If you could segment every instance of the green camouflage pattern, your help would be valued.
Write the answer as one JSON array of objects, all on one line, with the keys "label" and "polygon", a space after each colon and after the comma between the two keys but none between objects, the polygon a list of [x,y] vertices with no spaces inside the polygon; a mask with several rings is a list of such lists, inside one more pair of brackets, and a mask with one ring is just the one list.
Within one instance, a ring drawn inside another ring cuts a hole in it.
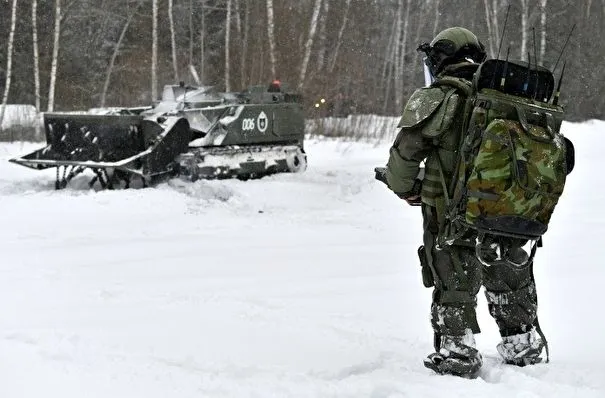
[{"label": "green camouflage pattern", "polygon": [[439,88],[422,88],[415,91],[407,102],[398,126],[400,128],[410,128],[420,124],[427,119],[438,109],[445,97],[445,93]]},{"label": "green camouflage pattern", "polygon": [[[503,119],[496,119],[491,121],[483,133],[467,184],[466,222],[471,225],[488,222],[508,217],[521,221],[522,226],[524,221],[541,223],[545,231],[555,207],[563,191],[566,179],[566,159],[564,137],[560,134],[535,125],[530,125],[527,133],[518,121]],[[519,234],[523,235],[525,231],[520,230]]]}]

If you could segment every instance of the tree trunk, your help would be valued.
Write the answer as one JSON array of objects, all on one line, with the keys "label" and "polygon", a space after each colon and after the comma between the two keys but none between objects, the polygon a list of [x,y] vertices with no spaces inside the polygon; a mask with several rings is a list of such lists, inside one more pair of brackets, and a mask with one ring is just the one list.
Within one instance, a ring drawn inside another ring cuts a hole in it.
[{"label": "tree trunk", "polygon": [[248,52],[248,40],[249,28],[250,12],[250,8],[248,2],[244,2],[245,6],[245,10],[243,28],[243,36],[241,44],[241,56],[240,71],[241,87],[244,88],[247,86],[248,82],[247,75],[246,71],[249,66],[247,62]]},{"label": "tree trunk", "polygon": [[2,105],[0,111],[0,131],[2,125],[8,100],[8,97],[11,83],[12,65],[12,56],[14,43],[14,39],[16,27],[17,11],[17,0],[13,0],[11,10],[11,25],[9,35],[8,43],[7,60],[6,77],[3,97],[2,100]]},{"label": "tree trunk", "polygon": [[56,0],[55,9],[55,17],[54,34],[53,49],[51,66],[50,79],[47,111],[51,113],[54,109],[54,101],[55,93],[56,79],[58,64],[58,57],[60,41],[61,10],[61,0]]},{"label": "tree trunk", "polygon": [[[499,19],[498,18],[499,8],[499,4],[500,0],[492,0],[492,22],[491,22],[493,30],[492,35],[493,33],[493,40],[496,56],[500,55],[497,53],[500,41]],[[529,0],[524,0],[527,1]]]},{"label": "tree trunk", "polygon": [[[35,101],[36,111],[39,112],[41,111],[40,80],[39,57],[38,33],[37,28],[37,0],[32,0],[32,31],[34,67],[34,79],[35,97]],[[36,140],[42,140],[40,124],[38,119],[36,119]]]},{"label": "tree trunk", "polygon": [[304,56],[301,67],[300,72],[298,85],[298,89],[302,91],[305,82],[306,74],[311,52],[313,44],[314,38],[317,28],[317,24],[320,11],[321,7],[322,0],[315,0],[312,17],[310,24],[308,37],[304,47]]},{"label": "tree trunk", "polygon": [[493,29],[491,21],[492,20],[491,15],[489,0],[483,0],[484,4],[486,16],[486,22],[488,33],[488,42],[490,57],[495,57],[495,53],[493,41]]},{"label": "tree trunk", "polygon": [[[240,0],[235,0],[234,3],[235,21],[237,33],[237,43],[241,45],[242,41],[242,30],[241,11],[241,7]],[[241,51],[239,54],[240,76],[239,76],[241,81],[241,75],[243,68],[244,62],[241,56]]]},{"label": "tree trunk", "polygon": [[388,92],[390,88],[390,81],[387,79],[390,75],[390,68],[392,68],[392,59],[395,52],[395,47],[394,43],[396,38],[397,26],[399,19],[394,17],[392,28],[390,30],[389,40],[386,47],[384,61],[382,71],[382,75],[381,82],[385,83],[384,96],[383,113],[385,113],[387,104],[388,96]]},{"label": "tree trunk", "polygon": [[157,57],[158,47],[158,0],[153,0],[152,5],[152,49],[151,72],[151,98],[153,102],[158,99],[158,87],[157,67],[158,61]]},{"label": "tree trunk", "polygon": [[325,58],[327,51],[327,33],[326,29],[327,21],[329,14],[329,4],[330,0],[323,0],[323,8],[322,17],[320,21],[319,38],[319,48],[317,56],[317,70],[320,71],[324,68],[325,64]]},{"label": "tree trunk", "polygon": [[201,61],[200,70],[200,81],[203,86],[205,83],[205,0],[201,1],[201,6],[200,41],[200,63]]},{"label": "tree trunk", "polygon": [[278,77],[276,73],[276,49],[274,33],[274,17],[273,0],[266,0],[267,16],[267,28],[269,47],[270,58],[271,64],[271,68],[272,78],[274,79]]},{"label": "tree trunk", "polygon": [[230,51],[229,47],[230,43],[230,32],[231,20],[232,4],[232,0],[227,0],[227,14],[225,24],[225,85],[225,89],[227,93],[231,90],[230,83]]},{"label": "tree trunk", "polygon": [[[410,80],[414,80],[414,75],[418,69],[418,68],[422,68],[422,63],[418,64],[418,59],[421,54],[417,51],[413,51],[413,57],[411,65],[408,69],[409,71]],[[421,11],[419,21],[429,20],[430,18],[429,14],[431,10],[430,9],[431,4],[428,2],[421,6]],[[416,30],[416,34],[413,43],[420,44],[420,37],[422,29],[425,25],[422,23],[418,23]],[[435,3],[436,11],[439,7],[439,1],[437,0]],[[438,10],[436,13],[436,18],[438,18]],[[432,30],[435,30],[435,24]],[[433,33],[433,37],[437,34]]]},{"label": "tree trunk", "polygon": [[[404,0],[398,0],[398,7],[396,15],[397,24],[396,33],[394,44],[394,48],[393,57],[391,61],[393,68],[391,75],[392,82],[388,82],[393,85],[394,93],[394,99],[398,109],[399,105],[401,88],[403,84],[401,77],[403,73],[403,66],[401,62],[403,49],[402,46],[402,41],[404,26],[403,16],[404,10]],[[386,110],[386,103],[385,108]]]},{"label": "tree trunk", "polygon": [[437,35],[437,31],[439,23],[440,17],[440,0],[435,0],[435,19],[433,27],[433,32],[432,37],[434,37]]},{"label": "tree trunk", "polygon": [[520,0],[521,10],[521,38],[520,57],[521,61],[525,59],[528,51],[527,52],[528,31],[527,27],[528,21],[528,0]]},{"label": "tree trunk", "polygon": [[[498,22],[499,0],[492,0],[491,5],[489,0],[484,0],[484,4],[486,13],[486,21],[488,29],[488,36],[489,52],[491,57],[500,56],[497,53],[500,41],[500,34],[499,29]],[[523,1],[529,1],[527,0],[520,0]]]},{"label": "tree trunk", "polygon": [[385,84],[384,93],[384,98],[382,112],[385,115],[389,101],[389,95],[391,87],[394,65],[393,59],[395,59],[397,51],[397,45],[398,27],[400,24],[400,16],[398,11],[394,19],[390,37],[387,46],[385,54],[385,61],[383,67],[382,80]]},{"label": "tree trunk", "polygon": [[193,55],[194,43],[193,45],[194,39],[193,17],[194,12],[193,1],[194,0],[189,0],[189,63],[190,67],[193,67]]},{"label": "tree trunk", "polygon": [[176,84],[179,81],[178,64],[177,56],[176,41],[174,25],[173,8],[173,0],[168,0],[168,10],[169,24],[171,39],[171,45],[172,59],[174,75],[174,80]]},{"label": "tree trunk", "polygon": [[546,32],[547,13],[546,8],[547,4],[547,0],[539,0],[541,9],[540,12],[541,35],[540,44],[540,48],[539,63],[544,66],[544,61],[546,50],[546,46],[547,30]]},{"label": "tree trunk", "polygon": [[105,79],[101,96],[100,107],[105,107],[106,101],[107,92],[109,87],[111,75],[112,74],[116,59],[118,55],[123,41],[129,26],[134,16],[137,12],[142,2],[141,0],[131,12],[128,17],[123,27],[111,57],[106,73]]},{"label": "tree trunk", "polygon": [[[402,109],[403,99],[404,73],[405,59],[407,48],[409,21],[409,13],[411,5],[411,0],[406,0],[404,20],[402,30],[402,34],[401,41],[399,45],[400,51],[398,59],[396,61],[399,65],[397,73],[394,77],[395,79],[395,86],[397,90],[396,95],[396,105],[397,109]],[[401,5],[403,6],[403,0]]]},{"label": "tree trunk", "polygon": [[348,20],[348,15],[350,7],[351,0],[346,0],[345,10],[344,10],[342,23],[339,30],[335,49],[332,56],[329,67],[329,72],[332,73],[337,59],[340,46],[342,39]]}]

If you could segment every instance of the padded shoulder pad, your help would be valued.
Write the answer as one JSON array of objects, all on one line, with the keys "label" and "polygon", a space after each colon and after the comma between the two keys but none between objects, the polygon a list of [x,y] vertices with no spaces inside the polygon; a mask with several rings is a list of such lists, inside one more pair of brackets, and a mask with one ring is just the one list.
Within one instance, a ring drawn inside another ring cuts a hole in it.
[{"label": "padded shoulder pad", "polygon": [[417,89],[408,101],[404,109],[402,117],[397,127],[400,128],[410,128],[418,125],[430,117],[439,107],[445,98],[445,94],[442,89],[433,87]]},{"label": "padded shoulder pad", "polygon": [[459,114],[459,110],[463,99],[457,94],[456,89],[452,89],[446,93],[442,104],[430,119],[428,123],[423,126],[421,134],[425,137],[434,139],[440,137],[445,131],[449,129],[456,115]]}]

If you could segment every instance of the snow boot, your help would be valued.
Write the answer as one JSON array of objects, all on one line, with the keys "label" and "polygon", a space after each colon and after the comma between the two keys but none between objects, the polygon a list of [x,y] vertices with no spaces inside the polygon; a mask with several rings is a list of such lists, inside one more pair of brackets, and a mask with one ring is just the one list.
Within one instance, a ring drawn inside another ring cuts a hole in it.
[{"label": "snow boot", "polygon": [[476,378],[482,365],[482,358],[475,346],[475,342],[473,334],[468,330],[466,336],[442,336],[439,352],[431,353],[424,361],[424,366],[440,374],[446,374],[469,378]]},{"label": "snow boot", "polygon": [[521,334],[503,337],[501,342],[496,346],[498,351],[506,363],[522,367],[528,365],[533,365],[542,361],[540,355],[544,347],[544,343],[541,338],[536,337],[535,330],[531,330],[531,331]]}]

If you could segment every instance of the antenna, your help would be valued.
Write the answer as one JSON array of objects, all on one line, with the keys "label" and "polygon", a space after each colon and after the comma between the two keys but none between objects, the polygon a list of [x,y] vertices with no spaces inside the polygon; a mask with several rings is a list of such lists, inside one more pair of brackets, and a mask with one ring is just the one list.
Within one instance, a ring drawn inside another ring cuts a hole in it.
[{"label": "antenna", "polygon": [[[501,36],[497,54],[496,59],[496,61],[499,57],[506,29],[509,13],[511,6],[509,1],[509,5],[508,5],[506,14],[503,28]],[[495,72],[492,77],[492,79],[490,83],[490,88],[493,88],[495,80]],[[508,59],[508,54],[507,56],[507,61]]]},{"label": "antenna", "polygon": [[563,65],[561,74],[558,84],[557,90],[553,99],[553,105],[557,106],[560,95],[560,91],[564,74],[566,65],[566,60]]},{"label": "antenna", "polygon": [[571,30],[568,35],[566,40],[553,69],[552,71],[553,75],[556,70],[556,68],[564,52],[567,45],[574,30],[576,26],[575,22]]},{"label": "antenna", "polygon": [[497,54],[496,59],[498,59],[503,41],[506,29],[509,12],[511,7],[510,2],[507,8],[507,12],[505,18],[504,24],[501,36]]},{"label": "antenna", "polygon": [[532,27],[533,35],[534,58],[535,59],[534,63],[535,67],[535,79],[536,83],[534,88],[534,92],[533,99],[535,100],[537,97],[539,79],[538,66],[537,48],[536,45],[536,36],[535,27]]}]

